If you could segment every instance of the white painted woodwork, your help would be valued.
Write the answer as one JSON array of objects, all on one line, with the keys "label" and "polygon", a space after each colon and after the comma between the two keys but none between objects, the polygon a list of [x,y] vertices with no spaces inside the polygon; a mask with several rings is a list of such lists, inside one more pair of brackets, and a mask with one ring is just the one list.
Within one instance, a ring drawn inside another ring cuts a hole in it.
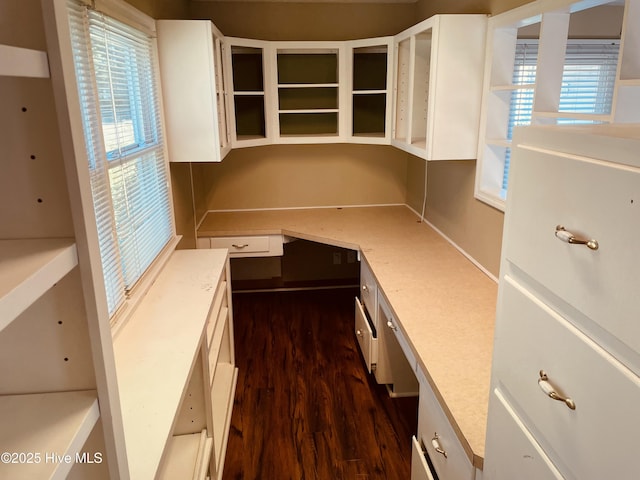
[{"label": "white painted woodwork", "polygon": [[[450,480],[474,480],[475,468],[455,432],[451,422],[443,410],[423,371],[419,368],[417,372],[419,387],[418,429],[417,437],[421,442],[433,464],[438,477]],[[436,451],[436,447],[441,448],[446,454]],[[433,442],[433,438],[437,438],[437,446]]]},{"label": "white painted woodwork", "polygon": [[203,432],[183,435],[175,435],[170,439],[167,447],[166,462],[156,478],[170,480],[177,479],[192,480],[201,480],[205,479],[208,472],[208,466],[212,450],[213,442],[212,438],[207,436],[206,430],[201,431]]},{"label": "white painted woodwork", "polygon": [[238,370],[232,363],[219,362],[216,369],[216,374],[212,385],[211,396],[213,415],[213,438],[214,440],[211,472],[220,480],[222,477],[230,427],[231,422],[232,410],[237,381]]},{"label": "white painted woodwork", "polygon": [[497,388],[492,394],[492,401],[490,405],[492,422],[494,426],[489,432],[488,442],[492,449],[488,451],[483,471],[487,477],[499,480],[511,480],[516,478],[523,480],[563,480],[564,478],[559,472],[502,394]]},{"label": "white painted woodwork", "polygon": [[259,236],[244,236],[222,237],[210,237],[210,248],[225,248],[229,250],[229,256],[238,258],[245,257],[283,256],[283,239],[282,235],[261,235]]},{"label": "white painted woodwork", "polygon": [[224,100],[225,91],[220,89],[222,83],[218,80],[220,76],[221,34],[210,21],[200,20],[157,20],[158,50],[163,93],[169,160],[173,162],[220,162],[229,151],[229,145],[226,135],[226,116]]},{"label": "white painted woodwork", "polygon": [[[379,294],[377,319],[378,323],[377,333],[378,337],[378,354],[374,375],[378,383],[389,385],[389,393],[392,397],[409,396],[414,396],[418,394],[418,383],[415,375],[416,369],[416,362],[415,357],[408,347],[403,335],[399,330],[399,326],[383,296]],[[405,353],[406,348],[409,352],[409,358]]]},{"label": "white painted woodwork", "polygon": [[70,239],[26,239],[24,240],[0,240],[0,331],[78,264],[75,242]]},{"label": "white painted woodwork", "polygon": [[124,428],[131,478],[151,478],[156,474],[167,442],[173,434],[174,419],[184,396],[185,391],[205,334],[205,326],[213,299],[213,295],[227,263],[227,252],[219,250],[183,250],[175,252],[128,322],[115,339],[114,350],[119,383]]},{"label": "white painted woodwork", "polygon": [[377,360],[378,341],[374,336],[365,311],[359,299],[356,296],[355,303],[355,334],[367,368],[370,374],[372,371],[372,367],[376,364]]},{"label": "white painted woodwork", "polygon": [[76,460],[76,453],[81,453],[84,444],[100,415],[96,391],[67,392],[21,395],[0,395],[0,451],[39,455],[39,460],[35,457],[31,457],[31,464],[27,461],[12,463],[0,461],[0,477],[15,480],[42,478],[57,480],[65,479]]},{"label": "white painted woodwork", "polygon": [[46,52],[7,45],[0,45],[0,76],[32,77],[39,78],[49,78],[49,73],[48,59]]},{"label": "white painted woodwork", "polygon": [[[506,213],[492,373],[492,393],[489,404],[485,480],[510,479],[517,470],[519,478],[634,478],[637,474],[634,446],[640,442],[640,417],[636,414],[640,398],[640,346],[636,321],[638,305],[631,272],[636,269],[637,198],[640,193],[640,163],[634,153],[640,146],[637,125],[601,125],[566,127],[526,127],[515,132],[510,189]],[[578,237],[596,238],[600,248],[593,250],[584,245],[566,243],[554,235],[559,223]],[[560,396],[571,399],[576,407],[548,396],[550,388]],[[505,431],[514,431],[513,440],[505,441]],[[539,382],[541,371],[547,375],[547,382]]]},{"label": "white painted woodwork", "polygon": [[393,145],[417,156],[430,160],[475,159],[477,151],[478,128],[482,91],[483,56],[487,17],[483,15],[436,15],[396,35],[394,39],[397,62],[394,87],[395,101]]},{"label": "white painted woodwork", "polygon": [[412,438],[412,450],[411,473],[411,480],[434,480],[434,477],[424,455],[422,447],[414,435]]},{"label": "white painted woodwork", "polygon": [[[392,127],[392,120],[393,98],[392,92],[394,60],[393,37],[381,37],[346,42],[345,61],[346,66],[345,75],[348,80],[347,87],[351,93],[345,104],[342,114],[346,127],[349,143],[386,144],[390,143]],[[360,52],[384,52],[386,56],[386,88],[382,90],[356,90],[354,82],[355,57]],[[356,128],[355,122],[357,122],[355,104],[358,100],[358,95],[371,96],[384,96],[384,112],[367,112],[372,116],[382,116],[384,123],[384,128],[383,132],[361,133],[355,132]]]},{"label": "white painted woodwork", "polygon": [[378,286],[370,266],[366,262],[363,258],[361,261],[360,278],[360,297],[363,304],[373,323],[374,328],[378,329],[377,315],[378,303]]},{"label": "white painted woodwork", "polygon": [[[640,235],[638,212],[640,205],[640,165],[634,149],[624,150],[615,147],[615,142],[605,140],[600,145],[593,142],[578,155],[551,151],[558,143],[548,146],[540,142],[523,139],[518,143],[518,164],[511,174],[510,184],[517,192],[511,202],[513,210],[520,213],[511,216],[504,252],[507,259],[549,290],[577,309],[635,351],[640,353],[640,325],[638,321],[638,303],[630,300],[637,297],[636,272],[640,270],[640,257],[635,246]],[[599,249],[594,251],[582,245],[570,245],[559,240],[555,235],[556,225],[562,225],[577,236],[599,241]],[[565,147],[556,147],[570,152],[572,143],[589,142],[582,135],[566,136]],[[617,163],[598,161],[612,156]]]},{"label": "white painted woodwork", "polygon": [[[503,280],[501,318],[519,320],[503,322],[499,328],[495,348],[499,355],[493,371],[500,380],[501,387],[513,397],[515,405],[525,412],[528,420],[549,446],[549,456],[563,466],[572,478],[602,478],[608,474],[618,478],[630,478],[636,469],[630,460],[634,455],[640,442],[640,417],[637,413],[637,407],[640,403],[640,379],[623,365],[514,279],[507,275]],[[577,407],[573,411],[562,402],[551,399],[539,388],[538,381],[540,370],[545,370],[550,382],[561,395],[572,399]]]}]

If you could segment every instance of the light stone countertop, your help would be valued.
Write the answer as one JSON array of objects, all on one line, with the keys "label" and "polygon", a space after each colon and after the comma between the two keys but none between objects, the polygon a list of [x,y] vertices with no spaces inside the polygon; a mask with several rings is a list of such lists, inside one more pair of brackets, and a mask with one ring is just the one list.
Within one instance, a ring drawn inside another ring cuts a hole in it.
[{"label": "light stone countertop", "polygon": [[425,374],[469,457],[477,468],[483,468],[497,290],[497,284],[430,227],[421,222],[414,212],[403,206],[331,208],[229,212],[209,212],[198,229],[198,237],[273,234],[281,234],[361,251],[392,308],[404,334],[416,356],[419,366]]}]

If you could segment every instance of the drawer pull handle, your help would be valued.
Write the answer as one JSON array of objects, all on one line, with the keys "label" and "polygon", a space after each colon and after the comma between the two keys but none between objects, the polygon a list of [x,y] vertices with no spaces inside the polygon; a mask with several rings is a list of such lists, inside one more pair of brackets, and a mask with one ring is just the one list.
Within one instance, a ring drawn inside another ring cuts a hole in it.
[{"label": "drawer pull handle", "polygon": [[356,334],[357,336],[362,338],[363,337],[363,333],[362,330],[358,329],[356,332]]},{"label": "drawer pull handle", "polygon": [[436,431],[431,441],[432,445],[437,453],[441,454],[442,455],[446,458],[447,458],[447,453],[442,447],[439,440],[439,436]]},{"label": "drawer pull handle", "polygon": [[598,242],[594,239],[585,240],[585,239],[578,238],[572,233],[566,230],[564,226],[560,225],[556,226],[555,236],[559,239],[567,243],[571,244],[582,245],[586,245],[589,249],[594,250],[598,250],[599,246]]},{"label": "drawer pull handle", "polygon": [[363,285],[362,288],[363,292],[367,292],[368,291],[368,287],[367,285]]},{"label": "drawer pull handle", "polygon": [[397,331],[397,327],[390,319],[387,323],[388,328],[390,328],[393,332]]},{"label": "drawer pull handle", "polygon": [[245,248],[250,245],[248,244],[232,244],[232,248],[233,247],[237,249],[241,249]]},{"label": "drawer pull handle", "polygon": [[555,400],[561,401],[566,404],[566,406],[572,410],[575,410],[576,408],[575,402],[570,398],[563,397],[562,395],[558,394],[554,386],[550,382],[546,373],[542,370],[540,370],[539,375],[538,384],[543,392],[549,397]]}]

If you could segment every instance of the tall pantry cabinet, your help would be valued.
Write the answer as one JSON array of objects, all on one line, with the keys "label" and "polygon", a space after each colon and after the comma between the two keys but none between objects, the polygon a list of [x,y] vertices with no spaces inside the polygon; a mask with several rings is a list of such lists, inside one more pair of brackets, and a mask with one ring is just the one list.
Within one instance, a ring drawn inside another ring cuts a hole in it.
[{"label": "tall pantry cabinet", "polygon": [[[103,478],[125,476],[121,466],[126,465],[113,356],[109,318],[100,318],[101,306],[106,301],[94,266],[100,261],[89,253],[87,219],[81,206],[87,202],[83,174],[63,151],[54,103],[54,87],[50,78],[41,7],[38,0],[1,2],[0,10],[3,26],[0,36],[0,141],[2,147],[2,173],[0,177],[0,426],[0,451],[5,452],[0,465],[0,478]],[[85,463],[78,463],[78,455],[83,456]]]},{"label": "tall pantry cabinet", "polygon": [[640,471],[635,459],[640,441],[640,330],[637,273],[640,268],[637,239],[640,232],[640,163],[637,154],[640,144],[638,125],[602,125],[578,127],[529,127],[515,131],[500,279],[484,475],[484,480],[531,479],[593,479],[598,478],[637,479]]}]

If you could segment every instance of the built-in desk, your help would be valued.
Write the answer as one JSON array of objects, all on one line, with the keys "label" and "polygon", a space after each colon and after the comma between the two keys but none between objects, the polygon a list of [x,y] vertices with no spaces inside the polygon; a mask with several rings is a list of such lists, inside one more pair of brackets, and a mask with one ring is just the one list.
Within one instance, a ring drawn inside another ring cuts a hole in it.
[{"label": "built-in desk", "polygon": [[246,235],[281,234],[332,245],[359,250],[371,267],[378,283],[384,292],[418,361],[474,465],[482,469],[484,455],[497,284],[435,231],[419,221],[415,213],[403,205],[390,207],[334,208],[208,213],[198,230],[198,237]]}]

